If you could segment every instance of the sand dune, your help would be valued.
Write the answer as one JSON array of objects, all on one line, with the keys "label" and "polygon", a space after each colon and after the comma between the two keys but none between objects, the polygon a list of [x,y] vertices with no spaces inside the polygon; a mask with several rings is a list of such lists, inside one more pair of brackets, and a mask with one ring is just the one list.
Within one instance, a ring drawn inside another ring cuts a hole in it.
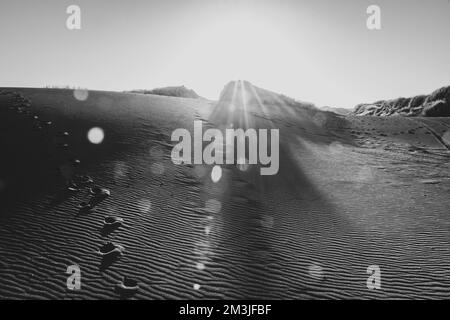
[{"label": "sand dune", "polygon": [[183,85],[184,86],[175,86],[169,87],[157,88],[150,90],[134,90],[129,93],[134,93],[149,94],[167,96],[176,97],[191,98],[195,99],[201,97],[193,90],[188,88]]},{"label": "sand dune", "polygon": [[[0,299],[113,299],[125,297],[116,287],[126,276],[136,281],[140,288],[129,296],[138,299],[218,299],[395,298],[450,298],[449,202],[450,182],[450,118],[341,116],[319,110],[246,84],[229,83],[218,103],[203,100],[125,93],[39,89],[4,89],[24,96],[0,95],[1,166],[0,265]],[[215,184],[211,178],[212,165],[174,165],[170,159],[172,131],[178,127],[192,130],[193,120],[203,120],[206,127],[276,128],[280,130],[280,172],[273,176],[260,176],[258,165],[239,167],[223,164],[221,179]],[[68,175],[88,174],[96,185],[110,191],[110,196],[98,201],[92,211],[81,212],[78,205],[93,200],[87,186],[68,193],[65,179],[61,177],[61,165]],[[67,267],[74,264],[80,265],[82,280],[81,290],[66,289]],[[366,268],[376,264],[381,268],[382,286],[381,290],[368,290]],[[123,255],[106,261],[97,252],[108,240],[123,247]],[[92,127],[100,127],[105,135],[100,144],[91,143],[86,136]],[[121,217],[124,223],[114,228],[104,228],[104,217]],[[233,90],[239,93],[232,99]]]},{"label": "sand dune", "polygon": [[354,114],[361,115],[369,115],[384,116],[397,115],[412,116],[435,117],[450,117],[450,86],[437,89],[429,95],[420,95],[408,98],[399,98],[388,100],[382,100],[369,104],[360,104],[355,107]]}]

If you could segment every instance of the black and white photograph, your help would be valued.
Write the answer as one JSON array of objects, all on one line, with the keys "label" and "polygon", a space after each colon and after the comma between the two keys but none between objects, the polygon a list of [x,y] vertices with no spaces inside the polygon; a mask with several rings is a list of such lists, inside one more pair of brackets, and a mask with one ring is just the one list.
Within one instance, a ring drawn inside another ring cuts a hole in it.
[{"label": "black and white photograph", "polygon": [[[278,300],[450,300],[450,0],[316,0],[0,0],[0,300],[117,300],[188,301],[170,311],[181,319],[188,317],[229,319],[235,316],[256,319],[271,316]],[[206,301],[220,302],[220,308]]]}]

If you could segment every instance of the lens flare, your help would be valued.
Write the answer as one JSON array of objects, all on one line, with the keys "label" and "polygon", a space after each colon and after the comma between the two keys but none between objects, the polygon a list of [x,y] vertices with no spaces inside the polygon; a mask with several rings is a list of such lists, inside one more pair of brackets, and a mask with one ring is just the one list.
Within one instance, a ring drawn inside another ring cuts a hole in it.
[{"label": "lens flare", "polygon": [[104,138],[104,132],[102,128],[98,127],[92,127],[88,132],[87,136],[89,141],[94,144],[99,144],[103,142]]},{"label": "lens flare", "polygon": [[222,175],[222,169],[219,165],[215,165],[212,170],[211,173],[211,178],[214,183],[216,183],[221,179]]}]

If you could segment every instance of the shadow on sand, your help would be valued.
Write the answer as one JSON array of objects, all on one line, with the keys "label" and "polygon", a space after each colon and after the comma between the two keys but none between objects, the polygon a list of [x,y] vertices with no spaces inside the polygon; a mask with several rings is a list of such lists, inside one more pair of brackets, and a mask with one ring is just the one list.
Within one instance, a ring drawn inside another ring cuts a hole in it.
[{"label": "shadow on sand", "polygon": [[[292,290],[296,293],[295,298],[308,297],[308,287],[299,280],[306,275],[297,276],[293,274],[291,279],[280,277],[280,269],[300,266],[307,272],[308,266],[302,257],[305,251],[312,250],[309,254],[309,258],[314,258],[316,250],[320,250],[320,256],[327,255],[328,248],[325,243],[304,236],[303,243],[288,243],[294,239],[302,241],[301,232],[322,235],[324,230],[318,229],[322,222],[329,225],[338,223],[333,218],[336,210],[327,199],[303,171],[301,164],[293,153],[300,151],[292,149],[298,138],[307,139],[312,143],[325,146],[333,140],[322,125],[325,118],[333,116],[300,104],[287,103],[278,96],[244,83],[231,83],[224,90],[222,97],[206,120],[218,128],[267,129],[279,129],[280,140],[279,147],[279,172],[272,176],[260,176],[260,165],[252,165],[244,172],[240,172],[236,167],[232,170],[234,178],[227,187],[231,189],[231,197],[225,201],[232,209],[222,213],[224,235],[219,246],[227,248],[227,252],[223,259],[230,260],[230,251],[234,263],[229,271],[241,299],[263,299],[278,298],[285,292]],[[309,210],[313,206],[318,206],[318,211],[324,216],[314,217]],[[280,252],[282,247],[289,248],[290,256]],[[242,206],[242,197],[247,197],[247,207]],[[307,249],[308,243],[315,241],[314,247]],[[321,122],[317,123],[316,118],[322,118]],[[310,221],[312,218],[321,221]],[[297,230],[295,224],[300,224]]]}]

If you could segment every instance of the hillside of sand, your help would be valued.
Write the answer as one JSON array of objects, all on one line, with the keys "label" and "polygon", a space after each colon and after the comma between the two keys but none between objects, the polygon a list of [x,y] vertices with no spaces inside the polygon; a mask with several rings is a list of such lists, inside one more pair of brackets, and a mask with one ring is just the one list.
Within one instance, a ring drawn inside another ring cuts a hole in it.
[{"label": "hillside of sand", "polygon": [[[298,103],[243,82],[227,84],[219,102],[161,96],[92,91],[82,93],[65,90],[6,88],[0,96],[0,124],[2,156],[0,160],[1,205],[0,226],[0,299],[115,299],[123,297],[138,299],[252,299],[263,298],[286,299],[450,298],[449,194],[450,190],[450,118],[340,116]],[[202,120],[205,128],[277,128],[280,133],[280,170],[276,176],[260,176],[258,165],[243,166],[223,165],[213,182],[211,165],[174,165],[169,154],[174,144],[169,137],[176,128],[192,129],[194,120]],[[93,199],[89,186],[80,184],[72,191],[68,191],[66,175],[89,175],[93,184],[110,191],[110,196],[96,202],[92,210],[82,211],[78,206]],[[105,261],[97,252],[109,240],[125,249],[117,259]],[[81,270],[81,290],[69,290],[66,285],[68,266],[77,264]],[[367,289],[367,267],[378,265],[381,271],[381,289]],[[129,296],[116,287],[125,276],[136,281],[140,288]],[[104,217],[122,217],[123,224],[113,229],[105,227]],[[102,128],[102,139],[88,139],[91,128]]]}]

